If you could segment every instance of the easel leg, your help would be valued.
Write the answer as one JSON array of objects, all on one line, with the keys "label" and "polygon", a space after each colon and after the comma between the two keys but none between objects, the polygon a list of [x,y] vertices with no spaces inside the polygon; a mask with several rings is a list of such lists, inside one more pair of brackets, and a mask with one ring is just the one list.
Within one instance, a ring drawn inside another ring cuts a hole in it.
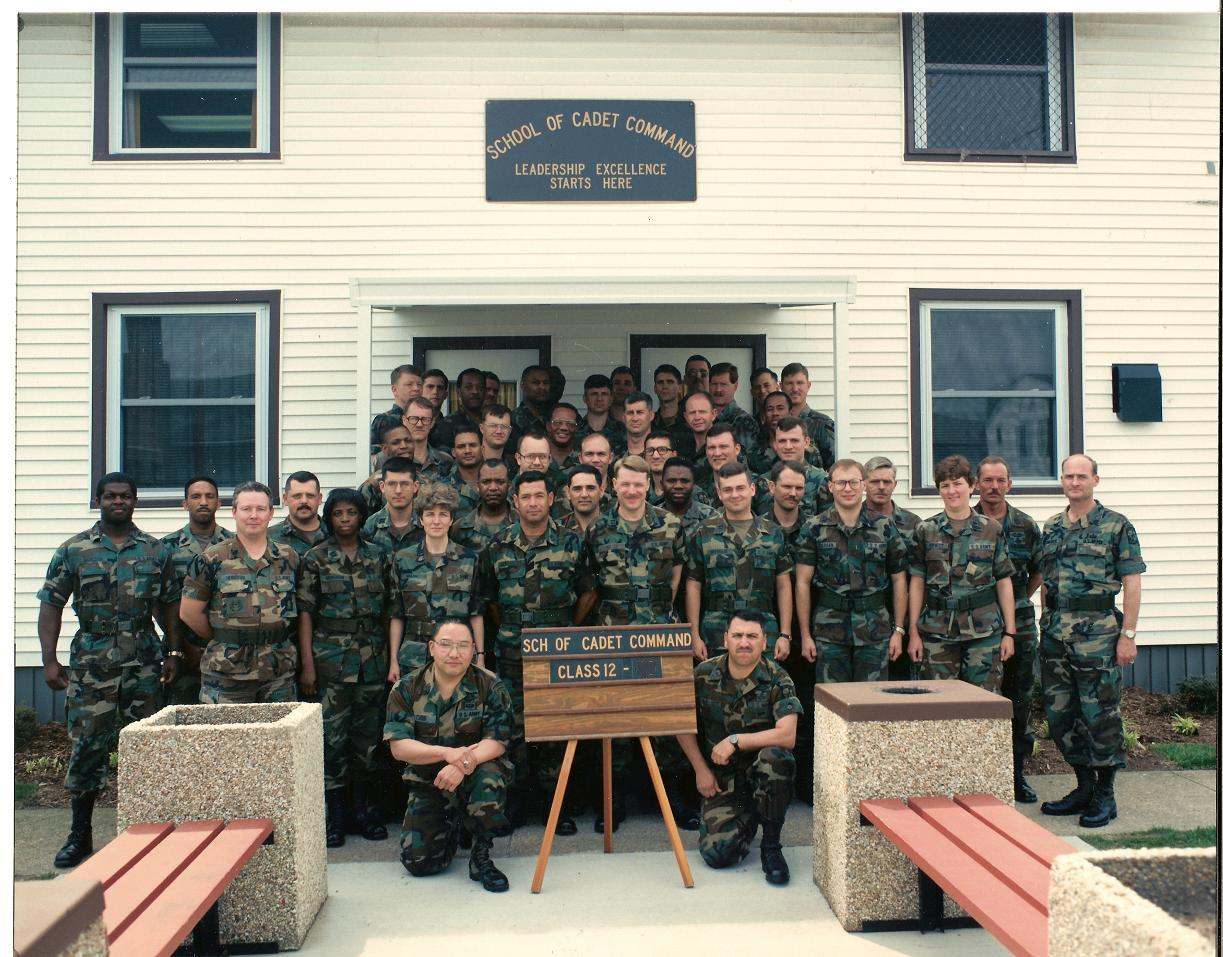
[{"label": "easel leg", "polygon": [[639,739],[656,794],[665,825],[677,861],[684,888],[693,888],[694,882],[670,806],[649,737],[643,735]]},{"label": "easel leg", "polygon": [[577,740],[569,740],[567,744],[553,800],[544,834],[531,888],[531,892],[536,894],[540,893],[558,822],[570,774],[577,745]]},{"label": "easel leg", "polygon": [[613,816],[612,807],[612,739],[604,738],[602,742],[603,799],[604,841],[604,852],[608,854],[612,853]]}]

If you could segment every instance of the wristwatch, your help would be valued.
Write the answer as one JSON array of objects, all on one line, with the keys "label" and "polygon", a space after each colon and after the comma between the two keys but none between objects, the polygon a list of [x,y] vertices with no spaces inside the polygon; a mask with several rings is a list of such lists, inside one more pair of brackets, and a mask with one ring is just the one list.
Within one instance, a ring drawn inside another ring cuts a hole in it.
[{"label": "wristwatch", "polygon": [[739,737],[738,732],[730,735],[728,739],[736,752],[739,750]]},{"label": "wristwatch", "polygon": [[1130,640],[1136,639],[1136,629],[1125,629],[1122,633],[1124,637]]},{"label": "wristwatch", "polygon": [[902,625],[896,624],[898,625],[894,625],[893,631],[902,635],[905,633],[905,629]]},{"label": "wristwatch", "polygon": [[181,659],[185,657],[184,653],[179,650],[170,650],[166,652],[166,657],[170,657],[177,658]]},{"label": "wristwatch", "polygon": [[790,642],[791,636],[786,633],[780,633],[778,636],[778,640],[784,639]]}]

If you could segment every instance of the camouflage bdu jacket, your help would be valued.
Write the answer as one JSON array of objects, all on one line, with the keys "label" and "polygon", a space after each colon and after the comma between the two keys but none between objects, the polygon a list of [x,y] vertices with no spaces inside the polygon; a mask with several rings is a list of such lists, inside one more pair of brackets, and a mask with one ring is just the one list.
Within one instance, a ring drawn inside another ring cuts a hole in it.
[{"label": "camouflage bdu jacket", "polygon": [[[493,674],[474,665],[470,666],[449,700],[442,701],[437,690],[433,664],[429,663],[399,680],[390,693],[383,736],[384,741],[411,740],[441,747],[465,747],[489,738],[508,747],[512,737],[513,713],[510,695],[503,683]],[[443,764],[419,765],[404,762],[403,779],[411,783],[431,786]]]},{"label": "camouflage bdu jacket", "polygon": [[133,526],[121,549],[102,533],[100,521],[59,546],[48,565],[45,582],[36,596],[39,601],[60,609],[66,606],[71,596],[80,627],[71,644],[70,663],[71,668],[97,667],[104,670],[133,665],[156,665],[162,654],[151,620],[158,601],[162,601],[163,558],[157,540]]},{"label": "camouflage bdu jacket", "polygon": [[[879,516],[886,518],[902,535],[911,555],[917,529],[923,520],[917,514],[902,508],[893,503],[893,510],[890,516]],[[865,505],[863,509],[873,516],[878,514]]]},{"label": "camouflage bdu jacket", "polygon": [[765,615],[767,644],[771,652],[779,631],[776,613],[776,577],[791,571],[793,566],[786,547],[784,535],[775,523],[763,516],[755,516],[742,538],[722,513],[717,515],[685,531],[684,549],[689,577],[702,584],[700,633],[710,652],[722,649],[726,627],[736,611],[753,609]]},{"label": "camouflage bdu jacket", "polygon": [[[1037,552],[1041,537],[1040,527],[1028,514],[1008,504],[1002,525],[1008,555],[1015,569],[1012,579],[1014,590],[1017,623],[1034,622],[1035,608],[1027,592],[1031,578],[1039,569]],[[982,510],[979,503],[974,508],[979,514]]]},{"label": "camouflage bdu jacket", "polygon": [[836,460],[835,443],[835,424],[832,418],[809,407],[805,407],[797,416],[803,423],[808,435],[819,455],[820,462],[825,470],[830,469]]},{"label": "camouflage bdu jacket", "polygon": [[580,443],[586,436],[597,432],[607,438],[611,448],[613,460],[623,454],[627,445],[627,433],[624,423],[609,416],[603,427],[597,430],[593,429],[584,416],[579,419],[574,445],[580,449]]},{"label": "camouflage bdu jacket", "polygon": [[477,577],[478,556],[475,551],[450,540],[443,555],[433,556],[428,554],[423,536],[413,546],[402,550],[393,557],[398,590],[402,597],[403,637],[405,641],[426,642],[433,637],[439,623],[446,618],[466,619],[484,612]]},{"label": "camouflage bdu jacket", "polygon": [[341,681],[349,683],[382,679],[387,673],[387,620],[400,612],[399,593],[392,560],[384,547],[366,539],[359,540],[356,556],[350,561],[334,538],[330,537],[307,553],[300,566],[296,592],[299,612],[312,615],[313,636],[312,647],[316,658],[334,660]]},{"label": "camouflage bdu jacket", "polygon": [[750,455],[757,448],[758,438],[758,425],[753,415],[741,407],[733,400],[717,414],[713,424],[718,425],[726,424],[730,426],[732,430],[744,456]]},{"label": "camouflage bdu jacket", "polygon": [[830,509],[808,520],[801,531],[795,551],[797,564],[812,566],[812,637],[820,641],[859,646],[874,646],[889,640],[893,625],[890,603],[890,576],[907,570],[908,549],[900,533],[887,518],[869,513],[863,507],[853,528],[846,528],[835,509]]},{"label": "camouflage bdu jacket", "polygon": [[521,630],[525,627],[567,626],[572,624],[572,611],[578,595],[590,589],[590,577],[583,561],[583,540],[579,535],[550,521],[543,535],[533,544],[528,542],[519,521],[499,533],[481,553],[478,574],[482,598],[497,605],[500,618],[496,638],[497,660],[521,658]]},{"label": "camouflage bdu jacket", "polygon": [[[751,674],[741,681],[731,678],[725,653],[696,664],[694,675],[700,744],[707,761],[714,747],[732,733],[740,734],[771,730],[781,718],[791,714],[802,715],[803,708],[795,692],[793,681],[781,666],[763,656]],[[724,767],[711,764],[711,768],[717,776],[724,776]]]},{"label": "camouflage bdu jacket", "polygon": [[918,525],[910,558],[909,575],[925,580],[926,592],[925,603],[917,624],[921,634],[949,640],[971,640],[989,637],[1002,631],[1003,621],[995,590],[996,581],[1013,576],[1015,569],[1008,556],[1001,524],[971,510],[963,530],[955,534],[945,512],[941,512]]},{"label": "camouflage bdu jacket", "polygon": [[408,530],[398,536],[393,529],[390,514],[385,507],[367,518],[362,528],[362,535],[381,545],[393,555],[415,544],[423,534],[418,514],[413,510]]},{"label": "camouflage bdu jacket", "polygon": [[370,455],[377,454],[381,448],[381,431],[389,424],[402,425],[405,410],[393,404],[387,411],[375,415],[371,421],[370,434]]},{"label": "camouflage bdu jacket", "polygon": [[[803,469],[805,481],[803,498],[800,506],[813,514],[818,514],[833,505],[833,500],[828,475],[822,468],[806,464]],[[753,510],[760,514],[768,514],[773,508],[773,497],[767,488],[768,476],[760,475],[763,491],[758,490],[753,500]]]},{"label": "camouflage bdu jacket", "polygon": [[319,526],[314,532],[304,532],[296,528],[287,518],[268,529],[267,534],[268,540],[274,542],[288,546],[301,558],[312,548],[322,542],[329,536],[330,532],[320,517]]},{"label": "camouflage bdu jacket", "polygon": [[268,539],[266,553],[257,560],[249,557],[239,539],[235,537],[211,546],[192,561],[183,585],[183,596],[205,603],[209,622],[213,635],[201,660],[201,673],[222,675],[240,680],[267,681],[282,676],[287,668],[295,664],[296,656],[274,646],[290,637],[289,628],[297,617],[296,574],[300,560],[292,548]]},{"label": "camouflage bdu jacket", "polygon": [[[218,525],[211,537],[205,540],[195,536],[191,531],[190,523],[160,539],[159,546],[163,563],[162,601],[170,605],[180,600],[184,580],[191,562],[196,556],[201,555],[207,547],[234,537],[233,533]],[[182,633],[186,639],[202,647],[205,643],[199,636],[195,636],[185,625],[181,625]]]},{"label": "camouflage bdu jacket", "polygon": [[674,568],[680,563],[676,549],[681,522],[678,517],[664,510],[647,505],[640,527],[633,531],[617,511],[602,516],[586,532],[586,556],[600,600],[596,608],[597,623],[603,626],[637,624],[663,624],[675,621],[671,582]]},{"label": "camouflage bdu jacket", "polygon": [[513,524],[516,519],[512,509],[507,509],[501,520],[494,525],[486,522],[476,508],[458,517],[451,528],[450,534],[451,540],[473,550],[479,555],[497,533]]},{"label": "camouflage bdu jacket", "polygon": [[1064,642],[1072,642],[1082,638],[1116,635],[1119,628],[1115,599],[1122,588],[1122,576],[1146,572],[1136,531],[1128,519],[1098,503],[1081,521],[1071,523],[1065,510],[1047,520],[1038,548],[1037,563],[1044,577],[1045,602],[1041,620],[1042,635]]}]

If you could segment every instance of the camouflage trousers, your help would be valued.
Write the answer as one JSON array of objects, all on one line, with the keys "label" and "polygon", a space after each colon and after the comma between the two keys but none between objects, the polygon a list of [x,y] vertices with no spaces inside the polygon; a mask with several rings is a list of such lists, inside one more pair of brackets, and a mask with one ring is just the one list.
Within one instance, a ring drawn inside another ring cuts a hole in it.
[{"label": "camouflage trousers", "polygon": [[283,703],[297,701],[296,666],[297,660],[296,647],[287,641],[273,646],[255,646],[255,653],[277,663],[276,671],[262,673],[266,676],[252,677],[242,671],[213,671],[201,667],[201,681],[200,702],[206,704]]},{"label": "camouflage trousers", "polygon": [[503,757],[482,764],[466,778],[454,792],[445,792],[429,784],[411,782],[401,837],[401,860],[408,871],[415,876],[426,876],[438,873],[448,867],[456,852],[460,829],[465,828],[475,836],[501,836],[509,833],[511,829],[506,813],[506,792],[513,775],[513,765]]},{"label": "camouflage trousers", "polygon": [[[888,674],[887,642],[864,645],[855,645],[816,639],[817,655],[814,665],[816,684],[858,681],[886,681]],[[812,701],[804,698],[803,702],[805,713],[813,713]]]},{"label": "camouflage trousers", "polygon": [[1029,618],[1023,616],[1023,611],[1018,611],[1017,630],[1014,655],[1003,664],[999,693],[1008,698],[1012,703],[1012,751],[1017,760],[1017,768],[1023,758],[1031,754],[1034,737],[1030,727],[1030,716],[1037,661],[1038,638],[1034,615]]},{"label": "camouflage trousers", "polygon": [[728,766],[710,765],[723,792],[702,800],[698,845],[701,856],[710,867],[723,868],[736,864],[747,854],[760,822],[782,824],[793,793],[796,766],[793,752],[787,748],[767,747],[754,754],[735,756]]},{"label": "camouflage trousers", "polygon": [[161,686],[161,706],[180,705],[194,705],[200,703],[201,678],[199,674],[185,675],[181,674],[170,684]]},{"label": "camouflage trousers", "polygon": [[325,790],[344,788],[354,771],[364,781],[373,781],[379,769],[379,748],[385,715],[387,693],[385,681],[380,675],[370,678],[363,676],[352,682],[336,677],[324,677],[321,670],[318,674],[318,694],[322,710]]},{"label": "camouflage trousers", "polygon": [[813,779],[814,717],[814,688],[820,677],[819,668],[824,651],[817,640],[817,657],[815,662],[808,662],[801,654],[801,644],[796,639],[792,645],[791,652],[782,664],[794,683],[795,693],[803,707],[803,713],[798,716],[795,745],[793,751],[796,762],[796,793],[807,803],[811,803]]},{"label": "camouflage trousers", "polygon": [[64,786],[74,794],[96,791],[105,785],[109,769],[109,754],[117,749],[119,732],[128,723],[150,716],[160,704],[159,665],[134,663],[117,667],[90,662],[72,664],[66,698],[66,721],[72,744]]},{"label": "camouflage trousers", "polygon": [[499,649],[497,672],[510,694],[513,705],[514,735],[508,751],[511,761],[516,770],[516,781],[519,786],[536,794],[545,804],[550,802],[558,780],[563,757],[564,746],[560,743],[546,742],[527,744],[525,740],[525,722],[523,710],[523,681],[522,658],[505,656],[503,647]]},{"label": "camouflage trousers", "polygon": [[977,639],[948,639],[942,636],[922,635],[925,650],[926,672],[930,678],[942,680],[959,679],[992,692],[998,692],[1001,680],[1001,664],[1000,656],[1001,632],[988,637]]},{"label": "camouflage trousers", "polygon": [[428,643],[404,636],[398,650],[397,659],[400,669],[400,676],[405,676],[429,662]]},{"label": "camouflage trousers", "polygon": [[1100,636],[1080,637],[1072,642],[1064,642],[1043,634],[1040,649],[1044,703],[1050,737],[1069,764],[1092,767],[1125,767],[1120,700],[1122,681],[1121,669],[1116,666],[1116,633]]}]

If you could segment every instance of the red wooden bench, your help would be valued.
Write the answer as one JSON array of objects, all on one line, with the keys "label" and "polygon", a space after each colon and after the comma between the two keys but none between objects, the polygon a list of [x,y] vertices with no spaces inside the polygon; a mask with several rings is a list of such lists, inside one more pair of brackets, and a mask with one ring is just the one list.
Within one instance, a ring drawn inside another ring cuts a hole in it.
[{"label": "red wooden bench", "polygon": [[251,820],[186,822],[176,826],[168,823],[132,825],[73,871],[71,876],[101,882],[103,889],[103,919],[111,957],[169,957],[194,930],[194,951],[199,954],[220,954],[217,900],[260,846],[272,843],[273,827],[271,819]]},{"label": "red wooden bench", "polygon": [[985,795],[957,795],[954,800],[943,797],[865,800],[859,803],[863,822],[873,824],[919,868],[919,929],[940,930],[953,923],[943,918],[944,891],[1012,953],[1026,957],[1045,957],[1048,952],[1047,930],[1050,869],[1055,856],[1074,852],[1074,848],[998,799]]}]

